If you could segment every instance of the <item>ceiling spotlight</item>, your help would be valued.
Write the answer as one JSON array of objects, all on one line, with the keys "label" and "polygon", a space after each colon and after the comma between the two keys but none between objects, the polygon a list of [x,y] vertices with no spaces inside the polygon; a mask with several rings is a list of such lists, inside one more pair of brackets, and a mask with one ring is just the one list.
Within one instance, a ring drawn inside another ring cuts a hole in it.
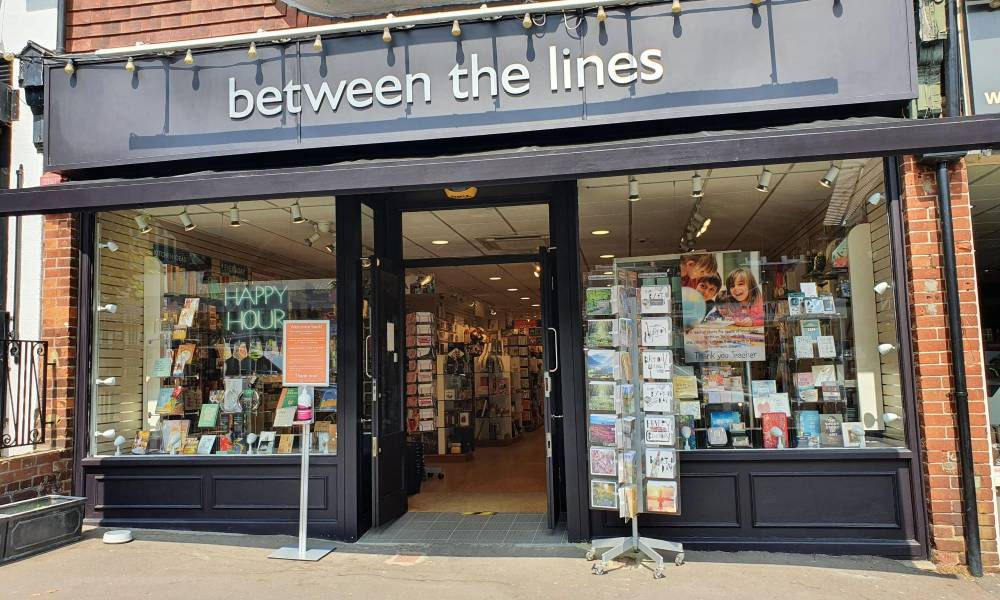
[{"label": "ceiling spotlight", "polygon": [[518,288],[507,288],[507,291],[510,292],[514,292],[518,291]]},{"label": "ceiling spotlight", "polygon": [[880,192],[876,192],[870,196],[867,201],[871,206],[876,206],[881,203],[884,195]]},{"label": "ceiling spotlight", "polygon": [[459,22],[456,18],[453,23],[451,30],[451,35],[454,37],[460,37],[462,33]]},{"label": "ceiling spotlight", "polygon": [[673,0],[672,7],[671,11],[675,14],[680,14],[682,11],[681,3],[680,0]]},{"label": "ceiling spotlight", "polygon": [[691,198],[700,198],[704,196],[702,177],[696,173],[692,176],[691,183]]},{"label": "ceiling spotlight", "polygon": [[423,287],[428,285],[433,281],[435,276],[432,274],[425,274],[419,281],[419,286]]},{"label": "ceiling spotlight", "polygon": [[599,258],[604,259],[612,259],[616,256],[613,254],[603,254],[599,256]]},{"label": "ceiling spotlight", "polygon": [[241,224],[239,209],[238,204],[234,203],[232,207],[229,210],[229,227],[239,227]]},{"label": "ceiling spotlight", "polygon": [[94,437],[106,440],[110,440],[114,438],[116,434],[116,429],[108,429],[103,431],[98,431],[94,433]]},{"label": "ceiling spotlight", "polygon": [[538,303],[534,304],[531,304],[531,307],[540,307],[540,304],[536,304]]},{"label": "ceiling spotlight", "polygon": [[885,281],[881,281],[875,285],[873,289],[877,295],[882,295],[891,288],[891,284]]},{"label": "ceiling spotlight", "polygon": [[136,67],[132,57],[128,57],[128,59],[124,67],[126,71],[130,72],[130,73],[135,71]]},{"label": "ceiling spotlight", "polygon": [[446,245],[450,242],[447,240],[433,240],[431,243],[435,245]]},{"label": "ceiling spotlight", "polygon": [[764,193],[768,192],[772,176],[772,172],[765,166],[758,178],[758,182],[756,187],[757,191]]},{"label": "ceiling spotlight", "polygon": [[607,235],[611,232],[609,230],[597,229],[599,230],[595,230],[591,231],[592,235],[599,236]]},{"label": "ceiling spotlight", "polygon": [[887,425],[898,421],[902,418],[899,414],[890,412],[886,412],[882,416],[883,423]]},{"label": "ceiling spotlight", "polygon": [[607,19],[607,15],[603,6],[599,6],[596,16],[597,21],[600,23],[604,23]]},{"label": "ceiling spotlight", "polygon": [[75,71],[75,67],[74,63],[71,59],[68,60],[63,69],[66,74],[72,76]]},{"label": "ceiling spotlight", "polygon": [[335,254],[335,247],[333,243],[329,243],[331,244],[327,244],[324,248],[330,255]]},{"label": "ceiling spotlight", "polygon": [[118,309],[118,305],[111,303],[103,305],[97,306],[96,310],[99,312],[106,312],[110,314],[116,314]]},{"label": "ceiling spotlight", "polygon": [[639,184],[637,178],[634,176],[629,176],[628,181],[628,185],[629,191],[628,200],[631,202],[636,202],[640,200],[639,189]]},{"label": "ceiling spotlight", "polygon": [[192,51],[188,49],[183,60],[184,63],[188,65],[193,65],[195,63]]},{"label": "ceiling spotlight", "polygon": [[885,355],[889,353],[895,349],[894,345],[890,343],[883,343],[878,345],[877,350],[881,355]]},{"label": "ceiling spotlight", "polygon": [[530,297],[521,297],[520,300],[530,300]]},{"label": "ceiling spotlight", "polygon": [[302,214],[301,208],[297,200],[290,208],[291,214],[291,221],[295,224],[299,224],[305,222],[305,219]]},{"label": "ceiling spotlight", "polygon": [[185,231],[190,231],[196,228],[196,225],[191,218],[188,213],[186,207],[179,216],[179,218],[183,226]]},{"label": "ceiling spotlight", "polygon": [[502,279],[500,276],[493,276],[488,278],[490,279],[488,280],[494,281],[498,281]]},{"label": "ceiling spotlight", "polygon": [[824,176],[818,181],[820,185],[827,188],[831,188],[835,182],[840,172],[840,168],[835,165],[831,165],[831,166]]},{"label": "ceiling spotlight", "polygon": [[386,43],[391,43],[392,39],[392,36],[390,30],[388,26],[386,26],[383,31],[382,40]]},{"label": "ceiling spotlight", "polygon": [[255,42],[251,42],[249,47],[247,53],[248,58],[255,59],[257,56],[257,50]]},{"label": "ceiling spotlight", "polygon": [[140,214],[133,218],[141,234],[145,234],[151,231],[150,219],[148,215],[144,214]]},{"label": "ceiling spotlight", "polygon": [[304,244],[310,247],[321,238],[320,233],[314,229],[314,232],[308,237],[304,239]]},{"label": "ceiling spotlight", "polygon": [[313,48],[317,51],[321,51],[323,48],[323,42],[321,37],[318,33],[314,40],[313,44]]},{"label": "ceiling spotlight", "polygon": [[530,13],[526,13],[522,20],[522,25],[524,29],[529,29],[533,26],[533,22]]},{"label": "ceiling spotlight", "polygon": [[707,232],[708,229],[711,224],[712,220],[711,218],[706,218],[698,231],[695,235],[696,239],[700,237]]},{"label": "ceiling spotlight", "polygon": [[99,386],[112,386],[117,385],[117,378],[113,376],[109,377],[103,378],[97,378],[94,383]]},{"label": "ceiling spotlight", "polygon": [[119,248],[118,243],[113,240],[107,240],[109,241],[99,243],[98,246],[101,249],[107,249],[111,252],[117,252]]}]

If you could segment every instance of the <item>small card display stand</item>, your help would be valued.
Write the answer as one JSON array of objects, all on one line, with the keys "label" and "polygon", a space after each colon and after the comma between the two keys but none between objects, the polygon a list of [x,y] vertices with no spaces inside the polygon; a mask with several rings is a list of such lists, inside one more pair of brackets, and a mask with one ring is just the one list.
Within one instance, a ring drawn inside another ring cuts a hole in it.
[{"label": "small card display stand", "polygon": [[625,268],[617,263],[611,275],[591,275],[586,293],[587,330],[586,337],[586,358],[590,507],[600,510],[616,510],[622,518],[631,522],[631,536],[594,540],[587,554],[587,560],[598,560],[591,570],[600,576],[608,570],[609,561],[630,553],[640,565],[644,555],[655,563],[654,578],[663,578],[664,560],[659,550],[674,553],[678,566],[684,562],[683,545],[669,541],[640,537],[637,523],[640,513],[679,514],[679,469],[676,420],[672,376],[674,339],[672,313],[671,276],[667,273],[642,273]]}]

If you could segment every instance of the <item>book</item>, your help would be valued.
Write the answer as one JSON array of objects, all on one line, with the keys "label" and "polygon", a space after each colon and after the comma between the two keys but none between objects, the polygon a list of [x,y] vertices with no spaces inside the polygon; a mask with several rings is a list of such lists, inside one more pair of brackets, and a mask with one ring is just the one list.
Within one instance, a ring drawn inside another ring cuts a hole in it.
[{"label": "book", "polygon": [[198,439],[198,444],[195,452],[200,455],[210,455],[215,445],[217,437],[216,435],[203,435]]},{"label": "book", "polygon": [[850,448],[862,448],[866,447],[865,429],[863,423],[859,422],[842,422],[842,428],[843,446]]},{"label": "book", "polygon": [[647,415],[644,418],[644,435],[646,444],[660,446],[673,446],[675,443],[676,425],[675,419],[673,415],[657,415],[653,416]]},{"label": "book", "polygon": [[334,385],[329,387],[321,389],[320,401],[316,409],[319,411],[336,411],[337,407],[338,393],[336,385]]},{"label": "book", "polygon": [[824,402],[839,402],[841,398],[840,386],[835,383],[824,383],[822,386],[822,396]]},{"label": "book", "polygon": [[199,438],[189,437],[185,439],[181,453],[185,455],[196,455],[199,447]]},{"label": "book", "polygon": [[613,290],[609,287],[588,287],[585,292],[585,296],[586,314],[594,316],[608,316],[612,315],[612,298]]},{"label": "book", "polygon": [[751,396],[755,398],[759,396],[766,396],[772,394],[777,393],[777,389],[776,380],[751,380]]},{"label": "book", "polygon": [[811,338],[804,336],[794,336],[794,348],[795,358],[800,359],[809,359],[814,358],[813,341]]},{"label": "book", "polygon": [[804,314],[824,314],[824,308],[822,299],[817,297],[811,297],[807,296],[804,300]]},{"label": "book", "polygon": [[818,292],[817,285],[815,282],[801,282],[799,285],[801,293],[806,297],[816,297]]},{"label": "book", "polygon": [[280,395],[275,411],[273,426],[275,428],[292,426],[297,408],[298,394],[298,388],[283,388]]},{"label": "book", "polygon": [[786,295],[788,306],[788,314],[791,316],[797,316],[802,314],[802,311],[804,299],[804,294],[797,292],[788,292]]},{"label": "book", "polygon": [[173,387],[160,387],[159,394],[157,401],[156,414],[164,416],[178,416],[184,414],[184,408],[182,396],[183,390],[183,386],[175,386]]},{"label": "book", "polygon": [[741,422],[741,414],[737,411],[724,411],[720,412],[713,412],[709,414],[710,427],[718,427],[728,431],[732,423]]},{"label": "book", "polygon": [[787,415],[783,412],[768,412],[761,415],[761,424],[763,436],[764,448],[788,448],[788,428]]},{"label": "book", "polygon": [[188,434],[190,427],[190,421],[185,419],[179,420],[163,420],[161,423],[161,451],[167,453],[176,453],[181,451],[183,447],[184,441]]},{"label": "book", "polygon": [[181,345],[177,350],[172,373],[173,377],[180,377],[184,376],[185,367],[193,361],[196,345],[194,344],[187,343]]},{"label": "book", "polygon": [[160,357],[155,360],[150,375],[152,377],[171,377],[171,368],[174,360],[169,356],[167,357]]},{"label": "book", "polygon": [[800,321],[800,333],[802,337],[806,337],[815,342],[821,335],[821,328],[820,321],[816,319],[808,319]]},{"label": "book", "polygon": [[825,384],[830,383],[837,384],[836,366],[832,364],[828,364],[826,365],[815,365],[811,368],[814,380],[814,385],[817,387],[821,387]]},{"label": "book", "polygon": [[282,454],[287,454],[293,452],[294,440],[297,434],[288,433],[279,435],[279,441],[277,449],[277,453]]},{"label": "book", "polygon": [[272,431],[262,431],[259,437],[257,453],[262,454],[269,455],[274,453],[274,449],[276,432]]},{"label": "book", "polygon": [[820,358],[837,358],[837,352],[834,336],[819,336],[817,339],[817,353]]},{"label": "book", "polygon": [[753,399],[754,418],[763,418],[763,415],[767,413],[779,412],[791,417],[790,400],[787,393],[775,393],[764,396],[755,396]]},{"label": "book", "polygon": [[149,447],[150,435],[150,431],[138,431],[133,442],[131,453],[138,455],[145,455]]},{"label": "book", "polygon": [[676,479],[676,467],[677,457],[676,450],[671,448],[647,448],[645,451],[645,473],[647,477],[657,479]]},{"label": "book", "polygon": [[655,481],[651,480],[646,482],[645,507],[647,512],[674,514],[678,513],[678,486],[676,481]]},{"label": "book", "polygon": [[818,411],[812,410],[805,410],[797,412],[797,436],[799,441],[798,446],[814,448],[820,446],[820,415]]},{"label": "book", "polygon": [[204,403],[201,407],[199,415],[198,426],[200,428],[212,428],[217,426],[220,410],[220,405],[215,403]]},{"label": "book", "polygon": [[842,414],[822,414],[820,417],[820,445],[826,447],[839,447],[843,446],[843,434],[842,430],[843,418]]},{"label": "book", "polygon": [[673,345],[672,324],[672,319],[668,318],[651,318],[645,317],[640,322],[640,344],[645,347],[669,347]]},{"label": "book", "polygon": [[643,314],[662,314],[669,313],[671,308],[671,289],[669,285],[643,285],[640,289],[640,312]]},{"label": "book", "polygon": [[597,476],[617,476],[618,472],[617,459],[617,452],[616,448],[596,447],[590,448],[590,474]]},{"label": "book", "polygon": [[673,383],[669,381],[662,381],[660,382],[644,382],[641,387],[642,391],[642,407],[644,412],[659,412],[668,413],[673,412]]},{"label": "book", "polygon": [[183,328],[188,328],[193,326],[194,317],[198,310],[200,299],[196,297],[185,298],[183,307],[178,318],[178,327]]},{"label": "book", "polygon": [[834,297],[831,295],[827,294],[819,296],[822,302],[823,312],[825,314],[837,314],[836,303]]}]

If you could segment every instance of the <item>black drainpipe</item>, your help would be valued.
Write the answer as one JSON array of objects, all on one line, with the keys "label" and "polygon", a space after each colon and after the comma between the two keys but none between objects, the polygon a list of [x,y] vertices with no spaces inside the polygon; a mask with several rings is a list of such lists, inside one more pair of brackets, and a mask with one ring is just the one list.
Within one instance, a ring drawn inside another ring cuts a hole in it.
[{"label": "black drainpipe", "polygon": [[952,396],[956,411],[960,471],[959,475],[962,492],[963,527],[968,569],[975,578],[983,576],[978,511],[968,401],[968,394],[960,309],[950,190],[949,163],[964,158],[964,153],[923,155],[922,160],[924,164],[936,166],[938,191],[937,204],[940,223],[944,278],[948,319],[948,333],[953,389]]},{"label": "black drainpipe", "polygon": [[55,53],[65,53],[66,28],[65,24],[66,10],[66,0],[57,0],[56,45]]}]

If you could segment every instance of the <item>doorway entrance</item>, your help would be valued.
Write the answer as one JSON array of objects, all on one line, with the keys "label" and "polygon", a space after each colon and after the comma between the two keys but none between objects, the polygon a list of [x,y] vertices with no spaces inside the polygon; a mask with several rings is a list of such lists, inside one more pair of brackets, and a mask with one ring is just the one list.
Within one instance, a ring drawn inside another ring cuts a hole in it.
[{"label": "doorway entrance", "polygon": [[554,528],[565,510],[560,385],[552,383],[558,370],[557,346],[555,248],[551,246],[549,201],[502,198],[455,202],[438,193],[431,197],[364,201],[373,216],[374,252],[363,264],[364,402],[361,433],[371,437],[371,455],[362,458],[363,481],[370,481],[372,528],[386,525],[405,513],[537,514],[545,527]]}]

